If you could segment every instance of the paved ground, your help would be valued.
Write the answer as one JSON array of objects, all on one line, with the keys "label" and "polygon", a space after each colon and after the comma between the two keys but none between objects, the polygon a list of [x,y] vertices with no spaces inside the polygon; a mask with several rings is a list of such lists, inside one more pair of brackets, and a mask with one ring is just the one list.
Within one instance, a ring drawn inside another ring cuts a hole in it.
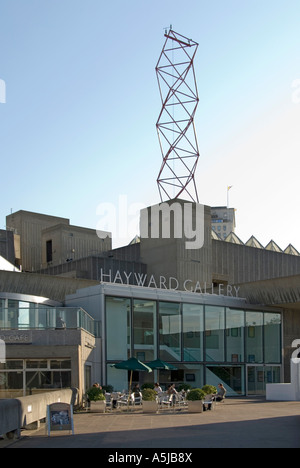
[{"label": "paved ground", "polygon": [[209,411],[202,414],[189,414],[184,412],[175,414],[168,413],[149,415],[139,413],[119,414],[101,414],[83,413],[74,415],[75,431],[75,436],[63,435],[54,435],[49,438],[45,435],[45,426],[34,432],[23,431],[21,439],[8,447],[13,449],[22,448],[104,448],[108,449],[123,448],[174,448],[178,449],[197,448],[221,448],[225,447],[236,448],[260,447],[269,448],[300,448],[300,402],[267,402],[261,399],[228,399],[225,404],[218,405],[215,411]]}]

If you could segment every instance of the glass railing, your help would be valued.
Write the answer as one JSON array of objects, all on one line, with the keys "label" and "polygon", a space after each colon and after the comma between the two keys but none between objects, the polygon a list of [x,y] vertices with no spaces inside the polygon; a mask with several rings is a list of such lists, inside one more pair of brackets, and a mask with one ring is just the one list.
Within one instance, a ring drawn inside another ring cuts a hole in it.
[{"label": "glass railing", "polygon": [[57,329],[83,329],[97,337],[100,337],[100,323],[96,321],[82,308],[56,308],[41,306],[32,306],[28,308],[8,308],[6,309],[0,308],[0,330],[40,330]]}]

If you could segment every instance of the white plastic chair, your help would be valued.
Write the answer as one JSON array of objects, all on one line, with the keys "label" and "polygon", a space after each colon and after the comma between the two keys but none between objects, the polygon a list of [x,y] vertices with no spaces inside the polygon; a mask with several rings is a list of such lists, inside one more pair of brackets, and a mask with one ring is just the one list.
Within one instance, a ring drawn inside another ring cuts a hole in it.
[{"label": "white plastic chair", "polygon": [[106,405],[106,410],[112,411],[113,407],[112,402],[112,395],[109,393],[105,393]]}]

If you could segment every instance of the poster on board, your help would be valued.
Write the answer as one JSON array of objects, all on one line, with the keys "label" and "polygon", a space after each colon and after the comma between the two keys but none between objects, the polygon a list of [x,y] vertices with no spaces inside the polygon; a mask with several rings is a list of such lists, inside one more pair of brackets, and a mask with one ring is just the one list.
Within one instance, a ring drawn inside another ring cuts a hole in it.
[{"label": "poster on board", "polygon": [[74,433],[73,408],[72,405],[64,403],[55,403],[47,406],[47,420],[48,436],[50,436],[51,432],[64,431],[70,431],[73,435]]}]

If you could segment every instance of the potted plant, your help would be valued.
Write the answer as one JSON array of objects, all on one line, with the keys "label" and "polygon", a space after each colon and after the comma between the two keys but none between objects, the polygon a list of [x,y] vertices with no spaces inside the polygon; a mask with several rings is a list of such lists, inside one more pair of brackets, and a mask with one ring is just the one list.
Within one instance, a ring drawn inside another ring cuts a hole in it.
[{"label": "potted plant", "polygon": [[202,389],[206,395],[211,394],[217,394],[217,388],[214,386],[210,385],[206,385],[202,387]]},{"label": "potted plant", "polygon": [[205,393],[202,389],[196,388],[197,389],[193,389],[187,394],[188,408],[189,412],[196,413],[202,413],[203,411],[203,401],[205,397]]},{"label": "potted plant", "polygon": [[90,402],[90,410],[94,412],[103,413],[105,413],[106,405],[106,400],[105,396],[100,388],[96,387],[91,387],[87,392],[87,396]]},{"label": "potted plant", "polygon": [[142,390],[147,389],[154,389],[154,384],[152,383],[144,383],[141,388]]},{"label": "potted plant", "polygon": [[202,389],[205,394],[205,399],[203,403],[204,408],[204,411],[209,410],[214,410],[216,406],[216,403],[214,398],[212,398],[212,395],[216,395],[217,393],[217,388],[214,386],[210,385],[206,385],[202,387]]},{"label": "potted plant", "polygon": [[142,394],[143,412],[146,413],[156,413],[158,409],[157,396],[156,392],[153,389],[149,388],[145,388],[142,390]]}]

